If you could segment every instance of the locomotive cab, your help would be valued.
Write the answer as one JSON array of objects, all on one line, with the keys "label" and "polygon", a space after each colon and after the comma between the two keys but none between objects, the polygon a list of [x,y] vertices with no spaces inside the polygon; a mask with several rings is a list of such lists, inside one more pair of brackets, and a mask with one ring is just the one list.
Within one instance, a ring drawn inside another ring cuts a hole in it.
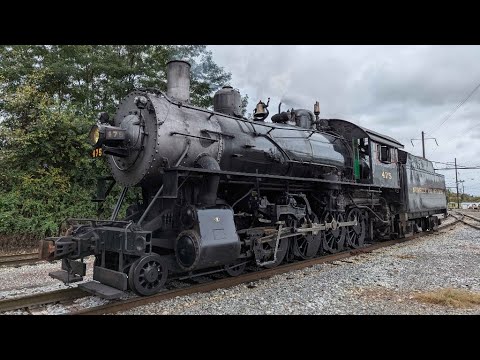
[{"label": "locomotive cab", "polygon": [[403,145],[393,138],[359,126],[347,121],[338,119],[328,119],[329,125],[339,133],[343,134],[352,145],[354,157],[353,166],[356,180],[363,183],[367,183],[393,189],[398,189],[400,185],[397,164],[397,149],[403,148]]}]

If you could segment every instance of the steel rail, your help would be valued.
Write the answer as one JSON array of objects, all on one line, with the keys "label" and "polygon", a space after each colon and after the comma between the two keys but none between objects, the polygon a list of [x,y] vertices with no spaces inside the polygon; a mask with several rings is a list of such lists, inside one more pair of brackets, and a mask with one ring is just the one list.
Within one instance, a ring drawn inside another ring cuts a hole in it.
[{"label": "steel rail", "polygon": [[10,255],[6,255],[0,256],[0,266],[11,266],[32,263],[34,263],[42,261],[39,257],[38,251],[37,253],[20,254]]},{"label": "steel rail", "polygon": [[55,303],[62,301],[74,300],[75,299],[87,296],[90,296],[90,294],[76,287],[42,293],[26,296],[9,299],[0,301],[0,312],[12,311],[22,309],[28,308],[34,306]]}]

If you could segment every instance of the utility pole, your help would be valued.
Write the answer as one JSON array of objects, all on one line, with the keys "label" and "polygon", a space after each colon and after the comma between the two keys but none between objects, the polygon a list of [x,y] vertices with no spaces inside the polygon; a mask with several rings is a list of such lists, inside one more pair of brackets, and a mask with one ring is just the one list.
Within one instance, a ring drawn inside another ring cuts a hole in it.
[{"label": "utility pole", "polygon": [[460,209],[459,200],[459,196],[458,181],[457,170],[457,166],[456,157],[455,160],[455,170],[456,182],[456,186],[457,202],[457,208]]},{"label": "utility pole", "polygon": [[431,139],[435,140],[435,141],[438,147],[438,143],[436,139],[437,138],[425,138],[425,134],[423,130],[421,133],[422,136],[421,139],[411,139],[412,146],[414,146],[413,141],[422,141],[422,150],[423,158],[427,158],[425,156],[425,140],[427,140]]},{"label": "utility pole", "polygon": [[424,135],[424,131],[421,132],[422,138],[422,146],[423,158],[425,158],[425,150]]}]

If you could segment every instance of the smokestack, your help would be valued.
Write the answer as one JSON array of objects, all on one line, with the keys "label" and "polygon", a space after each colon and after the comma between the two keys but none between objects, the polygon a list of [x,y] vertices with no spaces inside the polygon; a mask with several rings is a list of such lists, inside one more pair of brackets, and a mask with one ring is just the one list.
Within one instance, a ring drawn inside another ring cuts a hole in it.
[{"label": "smokestack", "polygon": [[187,61],[179,60],[172,60],[167,63],[167,96],[175,99],[182,102],[190,102],[190,71],[191,65]]}]

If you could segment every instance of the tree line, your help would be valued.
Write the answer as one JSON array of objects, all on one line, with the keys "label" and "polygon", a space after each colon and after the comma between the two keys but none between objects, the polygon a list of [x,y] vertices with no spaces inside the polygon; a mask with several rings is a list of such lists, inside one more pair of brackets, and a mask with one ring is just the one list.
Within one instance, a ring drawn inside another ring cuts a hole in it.
[{"label": "tree line", "polygon": [[[458,198],[460,203],[463,202],[480,202],[480,196],[471,195],[460,192]],[[456,203],[457,201],[457,195],[456,191],[452,191],[449,189],[447,189],[447,201],[449,202]]]}]

